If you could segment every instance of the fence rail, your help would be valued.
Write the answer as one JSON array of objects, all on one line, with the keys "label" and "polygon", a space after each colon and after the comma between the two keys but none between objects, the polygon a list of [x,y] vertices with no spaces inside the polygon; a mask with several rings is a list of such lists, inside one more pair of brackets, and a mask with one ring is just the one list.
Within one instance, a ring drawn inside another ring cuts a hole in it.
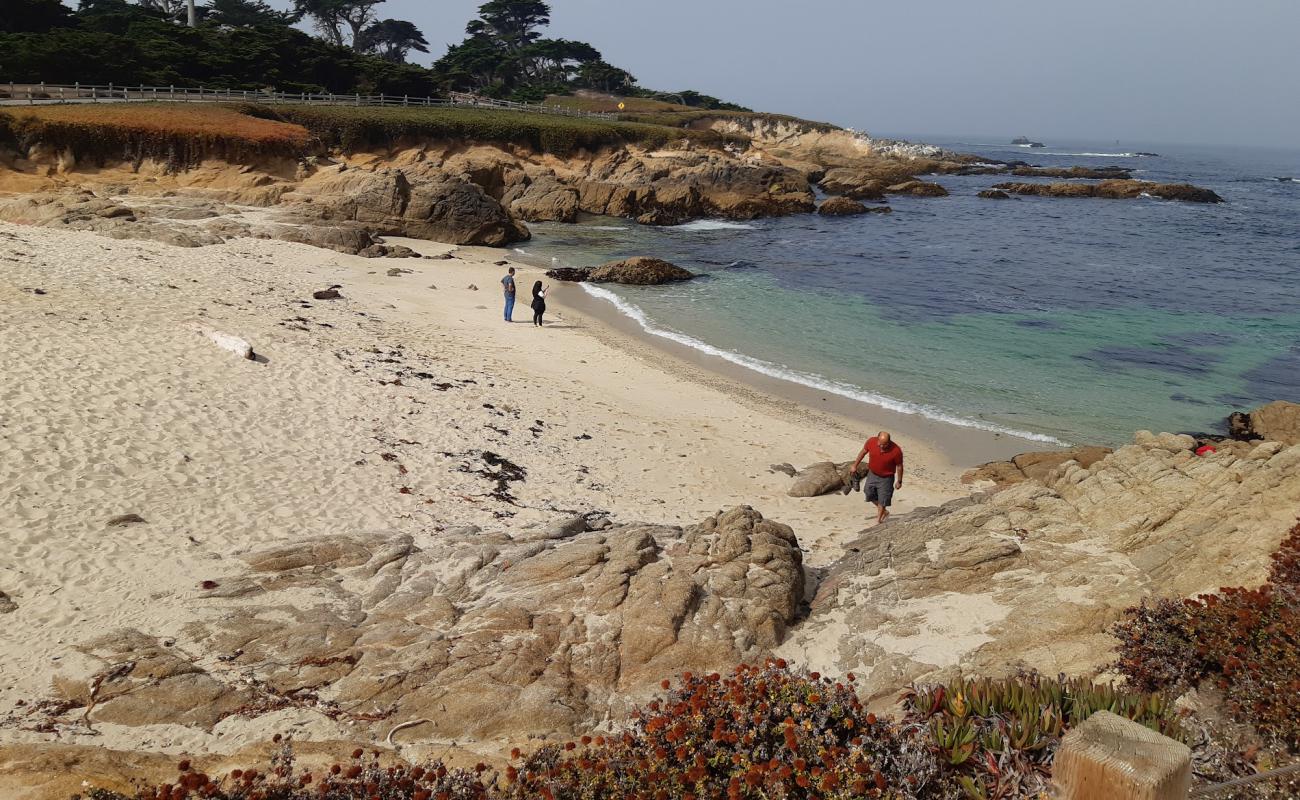
[{"label": "fence rail", "polygon": [[217,89],[171,86],[74,84],[70,85],[18,83],[0,83],[0,105],[26,105],[72,103],[122,102],[235,102],[384,107],[479,107],[575,117],[612,118],[613,114],[582,111],[554,105],[524,103],[488,98],[466,93],[452,93],[446,98],[419,97],[378,94],[348,94]]}]

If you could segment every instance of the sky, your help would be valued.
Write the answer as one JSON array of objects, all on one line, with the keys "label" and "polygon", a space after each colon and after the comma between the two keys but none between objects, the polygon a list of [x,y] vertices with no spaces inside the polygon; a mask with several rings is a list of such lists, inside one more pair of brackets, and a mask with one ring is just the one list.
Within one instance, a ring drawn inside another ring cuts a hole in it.
[{"label": "sky", "polygon": [[[1300,148],[1300,3],[1295,0],[1101,0],[1067,3],[1056,0],[646,0],[552,0],[552,24],[546,35],[589,41],[612,63],[631,71],[643,86],[664,90],[694,89],[754,108],[826,121],[882,135],[982,136],[1134,143],[1212,143]],[[387,0],[377,13],[417,23],[431,43],[430,61],[459,39],[481,0]]]}]

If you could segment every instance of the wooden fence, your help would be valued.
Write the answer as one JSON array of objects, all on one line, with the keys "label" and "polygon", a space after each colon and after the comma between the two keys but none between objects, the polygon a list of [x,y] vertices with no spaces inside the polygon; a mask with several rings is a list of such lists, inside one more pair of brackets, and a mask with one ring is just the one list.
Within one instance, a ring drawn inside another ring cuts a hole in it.
[{"label": "wooden fence", "polygon": [[0,83],[0,105],[27,105],[61,103],[134,102],[241,102],[274,104],[279,103],[382,107],[478,107],[577,117],[612,118],[611,114],[582,111],[554,105],[512,102],[462,93],[452,93],[446,97],[415,97],[407,95],[314,93],[310,92],[282,92],[271,90],[241,90],[139,85],[95,85],[76,83],[70,85],[17,83]]}]

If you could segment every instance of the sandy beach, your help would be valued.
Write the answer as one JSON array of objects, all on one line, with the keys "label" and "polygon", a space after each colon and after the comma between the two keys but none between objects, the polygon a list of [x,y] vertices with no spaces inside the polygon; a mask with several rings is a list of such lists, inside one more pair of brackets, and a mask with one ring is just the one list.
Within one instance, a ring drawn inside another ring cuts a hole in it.
[{"label": "sandy beach", "polygon": [[[597,319],[576,286],[557,286],[545,330],[534,329],[521,302],[513,326],[501,321],[499,251],[404,241],[429,256],[454,251],[453,259],[362,259],[289,243],[247,240],[194,249],[5,225],[0,230],[5,316],[0,326],[0,493],[5,532],[0,541],[0,586],[23,610],[5,620],[7,641],[23,643],[0,651],[0,715],[47,694],[53,674],[78,674],[76,644],[120,627],[176,636],[202,612],[192,603],[204,581],[221,581],[249,549],[339,533],[397,530],[427,541],[450,527],[473,524],[522,530],[597,509],[620,521],[690,524],[720,509],[745,503],[794,528],[811,569],[830,562],[869,522],[862,496],[787,497],[790,478],[768,466],[852,459],[864,436],[886,421],[816,412],[683,361]],[[965,493],[953,457],[907,430],[894,429],[907,451],[909,474],[894,510],[934,505]],[[145,730],[100,726],[99,745],[164,749],[198,746],[218,752],[256,739],[284,720],[232,720],[223,732],[198,743],[192,729]],[[204,337],[202,330],[222,332],[251,342],[259,360],[243,360]],[[483,475],[486,453],[521,468],[520,480],[500,484]],[[342,299],[316,301],[311,293],[338,284]],[[0,740],[35,741],[39,736],[8,727]],[[535,277],[521,267],[521,294]],[[130,513],[144,522],[109,524]]]}]

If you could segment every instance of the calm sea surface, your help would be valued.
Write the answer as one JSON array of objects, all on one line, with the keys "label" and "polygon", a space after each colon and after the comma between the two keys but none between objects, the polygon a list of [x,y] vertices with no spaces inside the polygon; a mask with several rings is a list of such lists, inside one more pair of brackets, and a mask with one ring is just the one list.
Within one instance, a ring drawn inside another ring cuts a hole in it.
[{"label": "calm sea surface", "polygon": [[[1213,189],[1228,201],[1216,206],[1146,199],[1126,200],[1033,198],[993,201],[975,195],[1006,176],[937,177],[952,194],[946,198],[891,198],[894,214],[834,219],[813,215],[742,223],[701,221],[671,228],[644,227],[625,220],[595,219],[576,225],[533,225],[535,239],[522,247],[529,255],[579,267],[630,255],[656,255],[708,276],[676,287],[585,287],[656,333],[761,371],[887,407],[993,430],[1029,434],[1044,441],[1118,443],[1137,429],[1216,431],[1227,412],[1279,398],[1300,401],[1300,151],[1054,142],[1035,150],[985,142],[926,139],[956,150],[1050,166],[1127,165],[1140,179],[1187,181]],[[1161,153],[1157,158],[1132,155],[1137,149]]]}]

